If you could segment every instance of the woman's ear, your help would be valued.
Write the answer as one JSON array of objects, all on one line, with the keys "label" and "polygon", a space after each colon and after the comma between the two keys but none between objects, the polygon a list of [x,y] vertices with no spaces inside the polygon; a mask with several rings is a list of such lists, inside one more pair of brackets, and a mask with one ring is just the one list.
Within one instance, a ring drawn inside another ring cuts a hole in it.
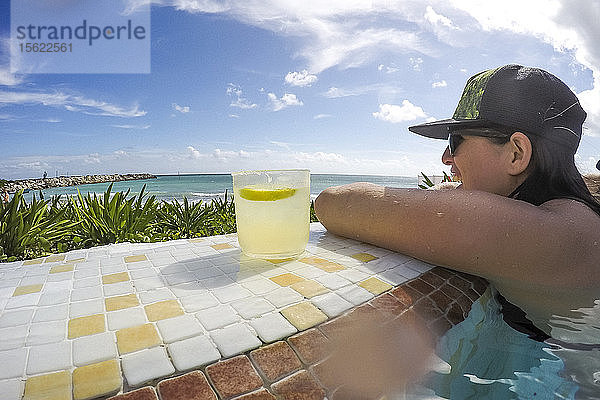
[{"label": "woman's ear", "polygon": [[509,162],[508,166],[509,170],[508,172],[512,175],[519,175],[525,171],[529,165],[532,154],[532,146],[528,137],[521,132],[517,132],[513,133],[508,143],[508,152]]}]

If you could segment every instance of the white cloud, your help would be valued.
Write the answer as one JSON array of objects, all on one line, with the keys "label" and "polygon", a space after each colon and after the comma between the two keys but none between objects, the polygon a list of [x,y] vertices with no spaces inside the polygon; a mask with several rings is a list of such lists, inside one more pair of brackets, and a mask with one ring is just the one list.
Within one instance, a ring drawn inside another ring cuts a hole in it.
[{"label": "white cloud", "polygon": [[437,81],[432,83],[432,88],[446,87],[447,86],[447,82],[444,80],[440,80],[442,81]]},{"label": "white cloud", "polygon": [[407,121],[411,121],[420,118],[426,118],[427,116],[421,107],[413,105],[409,100],[403,100],[402,105],[382,104],[379,105],[379,111],[371,113],[375,118],[392,123],[397,123]]},{"label": "white cloud", "polygon": [[232,101],[230,104],[231,107],[236,107],[242,109],[252,109],[257,107],[257,104],[251,102],[243,96],[243,92],[240,86],[236,85],[232,83],[229,83],[226,92],[232,99]]},{"label": "white cloud", "polygon": [[436,13],[434,9],[429,5],[426,8],[425,14],[424,16],[427,21],[434,25],[441,25],[450,28],[454,29],[458,29],[450,19],[440,14]]},{"label": "white cloud", "polygon": [[272,111],[279,111],[288,107],[293,106],[302,106],[303,102],[297,98],[296,94],[286,93],[280,98],[276,98],[278,97],[273,93],[268,93],[267,95],[272,107]]},{"label": "white cloud", "polygon": [[172,107],[177,111],[181,113],[189,113],[190,111],[190,107],[188,106],[181,106],[176,103],[172,103]]},{"label": "white cloud", "polygon": [[39,105],[55,107],[64,107],[67,111],[78,112],[93,115],[121,117],[128,118],[146,115],[146,111],[140,110],[138,105],[126,108],[105,102],[86,98],[82,96],[69,94],[60,91],[48,92],[4,91],[0,91],[0,105],[5,104]]},{"label": "white cloud", "polygon": [[317,120],[319,119],[330,118],[333,116],[330,114],[325,114],[321,113],[323,114],[318,114],[313,117],[313,119]]},{"label": "white cloud", "polygon": [[124,129],[137,129],[142,130],[149,129],[151,125],[150,124],[142,125],[138,125],[124,124],[122,125],[111,125],[112,127]]},{"label": "white cloud", "polygon": [[187,151],[190,157],[195,159],[199,159],[201,156],[200,151],[199,151],[192,146],[188,146],[187,149]]},{"label": "white cloud", "polygon": [[409,62],[411,65],[413,70],[417,71],[421,71],[421,67],[423,63],[423,59],[420,57],[411,57],[409,58]]},{"label": "white cloud", "polygon": [[300,72],[290,72],[286,75],[285,80],[286,83],[292,86],[309,87],[318,80],[317,76],[313,74],[309,74],[306,69]]}]

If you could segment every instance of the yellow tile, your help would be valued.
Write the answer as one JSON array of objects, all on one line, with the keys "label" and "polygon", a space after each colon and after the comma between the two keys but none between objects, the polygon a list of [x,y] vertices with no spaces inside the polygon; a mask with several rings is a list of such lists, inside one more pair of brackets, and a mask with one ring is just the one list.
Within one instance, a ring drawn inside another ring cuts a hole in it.
[{"label": "yellow tile", "polygon": [[327,272],[334,272],[346,269],[343,265],[324,259],[316,257],[306,257],[299,260],[300,261],[310,265],[314,266],[323,270]]},{"label": "yellow tile", "polygon": [[167,300],[147,305],[144,308],[149,321],[156,321],[182,315],[185,313],[181,308],[177,300]]},{"label": "yellow tile", "polygon": [[145,261],[147,260],[146,256],[142,254],[143,255],[140,255],[126,256],[125,259],[124,259],[126,263],[130,263],[134,262]]},{"label": "yellow tile", "polygon": [[152,347],[160,344],[161,341],[155,328],[151,323],[122,329],[116,332],[118,350],[120,354],[128,353],[142,349]]},{"label": "yellow tile", "polygon": [[81,262],[85,261],[85,258],[78,258],[74,259],[68,260],[64,263],[67,263],[72,264]]},{"label": "yellow tile", "polygon": [[26,260],[22,265],[24,266],[41,264],[44,260],[44,258],[35,258],[37,259]]},{"label": "yellow tile", "polygon": [[73,271],[74,267],[73,265],[64,264],[62,265],[53,266],[49,272],[50,274],[57,273]]},{"label": "yellow tile", "polygon": [[329,291],[326,287],[315,281],[309,280],[304,280],[306,281],[297,282],[289,286],[302,295],[307,298],[311,298],[318,295],[326,293]]},{"label": "yellow tile", "polygon": [[46,258],[46,262],[57,262],[64,261],[65,257],[65,255],[63,254],[53,254]]},{"label": "yellow tile", "polygon": [[102,276],[102,283],[105,284],[111,284],[126,281],[128,281],[130,278],[127,272],[119,272],[121,273],[116,273]]},{"label": "yellow tile", "polygon": [[75,400],[82,400],[93,399],[101,396],[105,396],[117,393],[121,389],[122,383],[121,374],[117,360],[106,361],[77,368],[73,372],[73,392]]},{"label": "yellow tile", "polygon": [[372,293],[378,295],[392,288],[393,286],[374,277],[371,277],[366,280],[359,283],[358,285],[362,287]]},{"label": "yellow tile", "polygon": [[295,283],[300,282],[306,280],[294,274],[289,273],[285,273],[274,277],[269,278],[273,281],[281,286],[289,286]]},{"label": "yellow tile", "polygon": [[93,315],[76,318],[69,320],[68,327],[68,338],[71,339],[103,332],[105,331],[105,323],[103,314],[95,314]]},{"label": "yellow tile", "polygon": [[16,287],[12,297],[28,294],[39,292],[40,292],[43,286],[43,284],[35,284],[33,285],[27,285]]},{"label": "yellow tile", "polygon": [[227,243],[222,243],[220,244],[216,244],[209,247],[211,247],[216,250],[220,250],[232,248],[234,247]]},{"label": "yellow tile", "polygon": [[113,311],[133,307],[139,305],[139,302],[135,294],[129,294],[127,295],[118,296],[107,298],[105,298],[105,303],[106,311]]},{"label": "yellow tile", "polygon": [[363,262],[368,262],[376,259],[379,258],[368,253],[363,253],[365,252],[361,253],[358,253],[351,256],[351,257]]},{"label": "yellow tile", "polygon": [[294,259],[292,258],[285,258],[281,259],[267,259],[266,261],[270,262],[274,264],[279,264],[284,262],[291,261]]},{"label": "yellow tile", "polygon": [[290,306],[282,310],[281,313],[286,319],[300,331],[307,329],[327,320],[327,316],[320,310],[311,303],[305,302]]},{"label": "yellow tile", "polygon": [[71,400],[71,374],[67,371],[53,373],[31,377],[26,380],[23,400]]},{"label": "yellow tile", "polygon": [[197,243],[202,242],[206,239],[200,238],[196,238],[192,239],[187,240],[191,243]]}]

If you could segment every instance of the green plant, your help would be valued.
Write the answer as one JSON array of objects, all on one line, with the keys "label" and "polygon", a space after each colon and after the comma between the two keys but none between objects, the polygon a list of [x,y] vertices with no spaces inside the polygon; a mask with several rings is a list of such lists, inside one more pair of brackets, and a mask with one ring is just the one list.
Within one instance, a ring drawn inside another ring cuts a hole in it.
[{"label": "green plant", "polygon": [[233,197],[232,195],[228,200],[228,193],[226,189],[224,199],[219,198],[213,199],[209,207],[211,213],[213,217],[211,226],[207,235],[216,235],[232,233],[237,231],[235,216],[235,209]]},{"label": "green plant", "polygon": [[155,224],[157,235],[169,239],[190,238],[207,235],[213,223],[214,215],[211,208],[200,201],[196,203],[190,203],[185,195],[182,203],[174,199],[171,203],[164,201],[157,212],[157,217]]},{"label": "green plant", "polygon": [[319,221],[316,215],[314,208],[314,202],[315,201],[311,200],[310,207],[310,222],[319,222]]},{"label": "green plant", "polygon": [[146,186],[144,185],[139,195],[126,199],[130,191],[112,193],[112,182],[103,195],[99,196],[88,194],[83,197],[79,191],[75,199],[69,198],[73,212],[72,217],[80,221],[76,235],[81,238],[84,247],[128,241],[137,242],[149,242],[152,225],[155,220],[158,204],[154,195],[143,201]]},{"label": "green plant", "polygon": [[70,234],[71,230],[77,226],[77,222],[70,221],[64,217],[65,211],[48,212],[48,201],[38,200],[34,195],[31,203],[27,204],[23,196],[23,191],[19,190],[7,204],[0,204],[0,261],[13,261],[18,259],[35,257],[49,253],[55,244]]},{"label": "green plant", "polygon": [[[423,189],[427,189],[432,187],[435,186],[435,185],[428,176],[421,172],[421,174],[423,177],[424,186],[423,184],[418,184],[419,188]],[[447,182],[453,182],[453,180],[444,170],[443,172],[443,176],[442,183]]]}]

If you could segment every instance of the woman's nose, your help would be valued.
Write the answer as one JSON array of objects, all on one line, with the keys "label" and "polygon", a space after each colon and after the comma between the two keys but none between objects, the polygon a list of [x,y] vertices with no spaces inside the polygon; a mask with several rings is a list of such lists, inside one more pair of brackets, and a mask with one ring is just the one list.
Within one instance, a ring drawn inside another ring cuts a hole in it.
[{"label": "woman's nose", "polygon": [[453,157],[450,153],[450,151],[449,146],[447,146],[442,156],[442,160],[443,164],[448,165],[453,165]]}]

